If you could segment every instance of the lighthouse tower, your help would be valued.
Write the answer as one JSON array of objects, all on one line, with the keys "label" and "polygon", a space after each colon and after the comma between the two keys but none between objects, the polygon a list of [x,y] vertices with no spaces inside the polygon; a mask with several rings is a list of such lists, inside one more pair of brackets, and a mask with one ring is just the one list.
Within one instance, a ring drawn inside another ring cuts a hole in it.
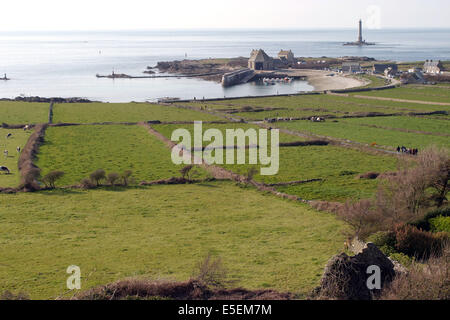
[{"label": "lighthouse tower", "polygon": [[358,43],[363,43],[362,30],[362,20],[359,20],[359,30]]}]

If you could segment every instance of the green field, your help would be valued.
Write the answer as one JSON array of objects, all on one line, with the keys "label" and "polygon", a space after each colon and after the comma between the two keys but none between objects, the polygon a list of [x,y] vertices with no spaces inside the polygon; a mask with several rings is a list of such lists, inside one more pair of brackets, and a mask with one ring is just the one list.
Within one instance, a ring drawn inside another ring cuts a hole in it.
[{"label": "green field", "polygon": [[171,160],[170,151],[164,144],[148,133],[144,127],[137,126],[113,125],[94,126],[80,125],[81,126],[58,127],[51,127],[46,130],[45,143],[41,146],[37,164],[42,170],[43,175],[53,170],[61,170],[65,172],[65,176],[60,180],[60,185],[69,185],[79,183],[82,178],[88,177],[89,173],[100,168],[108,172],[122,172],[129,169],[133,171],[133,176],[139,181],[144,180],[148,181],[179,176],[179,167],[173,164]]},{"label": "green field", "polygon": [[48,120],[49,107],[49,103],[32,103],[26,102],[4,101],[0,101],[0,124],[5,123],[10,124],[29,124],[46,123]]},{"label": "green field", "polygon": [[[325,95],[304,95],[262,98],[248,98],[208,102],[202,102],[180,103],[181,104],[201,108],[205,108],[219,112],[230,113],[235,117],[240,117],[247,120],[261,120],[267,118],[285,117],[302,118],[308,118],[312,116],[332,116],[336,117],[353,116],[363,116],[369,113],[400,114],[408,114],[412,112],[421,113],[439,111],[450,111],[450,107],[446,106],[390,101],[383,101],[347,96]],[[367,94],[365,92],[359,94]]]},{"label": "green field", "polygon": [[342,120],[343,122],[358,125],[362,125],[377,126],[382,127],[388,129],[395,129],[408,130],[412,131],[417,132],[417,131],[436,135],[450,135],[450,122],[447,120],[431,119],[423,117],[405,116],[399,117],[372,117],[349,119]]},{"label": "green field", "polygon": [[[396,158],[389,155],[372,155],[359,151],[328,145],[330,146],[280,147],[279,166],[279,172],[272,176],[262,176],[258,173],[255,177],[256,181],[263,182],[268,184],[313,179],[325,179],[316,190],[312,191],[309,184],[286,187],[281,188],[286,192],[310,200],[316,199],[342,201],[348,198],[359,198],[371,196],[377,185],[377,181],[371,181],[356,179],[357,175],[371,171],[380,172],[390,171],[396,169]],[[186,128],[192,131],[192,126],[180,125],[155,125],[154,128],[170,139],[172,131],[176,128]],[[245,175],[251,166],[260,167],[260,165],[249,165],[247,160],[244,165],[232,164],[226,164],[220,165],[231,171]],[[280,142],[299,141],[298,137],[280,133]],[[233,127],[249,128],[250,125],[234,124]],[[345,176],[340,175],[346,171],[352,171],[353,174]],[[222,125],[222,131],[226,127],[230,125]],[[248,151],[246,151],[246,159],[248,159]],[[204,126],[205,131],[209,126]],[[225,164],[225,151],[224,153],[224,162]],[[340,187],[345,184],[345,188]]]},{"label": "green field", "polygon": [[[0,128],[0,165],[5,166],[9,169],[11,174],[6,174],[0,171],[0,187],[17,187],[20,181],[20,174],[18,170],[18,164],[19,154],[15,148],[20,147],[22,150],[25,145],[28,139],[31,134],[31,131],[24,131],[21,129],[6,129]],[[13,134],[10,138],[6,139],[6,135],[9,133]],[[8,150],[8,158],[5,157],[4,150]]]},{"label": "green field", "polygon": [[134,276],[161,279],[187,280],[196,264],[210,252],[217,257],[221,257],[235,286],[250,288],[271,288],[305,295],[318,284],[327,260],[343,248],[343,224],[330,214],[316,212],[303,205],[262,194],[252,189],[242,189],[228,182],[197,185],[183,185],[85,191],[76,190],[7,195],[0,195],[3,204],[0,208],[0,240],[2,260],[0,264],[0,289],[27,292],[33,298],[53,298],[66,292],[67,266],[74,264],[81,268],[83,289]]},{"label": "green field", "polygon": [[164,122],[177,121],[192,121],[199,120],[206,121],[223,120],[219,118],[205,113],[175,107],[145,103],[86,103],[82,104],[58,104],[54,106],[54,110],[53,123],[92,123],[115,122],[135,122],[157,120]]},{"label": "green field", "polygon": [[[314,123],[310,121],[305,121],[281,122],[276,124],[277,127],[284,128],[291,130],[307,133],[353,141],[369,145],[375,143],[380,146],[384,146],[392,150],[403,145],[412,148],[418,148],[422,149],[433,144],[440,146],[450,147],[450,140],[448,136],[429,135],[378,128],[363,126],[358,124],[359,119],[345,120],[340,119],[338,122],[328,121],[320,123]],[[433,120],[425,119],[419,119],[429,128]],[[377,121],[382,127],[384,117]]]},{"label": "green field", "polygon": [[436,102],[450,103],[450,91],[446,88],[433,87],[425,86],[406,86],[406,87],[377,91],[357,93],[354,94],[358,95],[373,96],[390,98],[410,100],[414,100]]}]

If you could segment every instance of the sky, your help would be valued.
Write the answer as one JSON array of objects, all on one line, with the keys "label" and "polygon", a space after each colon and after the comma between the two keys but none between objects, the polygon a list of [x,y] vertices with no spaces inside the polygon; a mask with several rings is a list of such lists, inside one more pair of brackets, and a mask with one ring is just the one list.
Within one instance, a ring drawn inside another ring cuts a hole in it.
[{"label": "sky", "polygon": [[135,30],[173,29],[280,28],[317,29],[324,28],[354,28],[359,18],[363,18],[366,28],[450,28],[450,0],[273,0],[111,0],[0,0],[0,31],[32,31],[101,30]]}]

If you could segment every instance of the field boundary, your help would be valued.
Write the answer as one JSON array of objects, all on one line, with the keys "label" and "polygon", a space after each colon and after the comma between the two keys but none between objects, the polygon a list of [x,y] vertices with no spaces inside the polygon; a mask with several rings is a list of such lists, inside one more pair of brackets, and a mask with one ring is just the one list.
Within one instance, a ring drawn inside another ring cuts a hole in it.
[{"label": "field boundary", "polygon": [[384,97],[372,96],[359,95],[355,95],[352,97],[367,99],[385,101],[403,102],[427,105],[435,105],[446,106],[450,106],[450,103],[438,102],[415,100],[401,99]]},{"label": "field boundary", "polygon": [[29,173],[36,169],[40,170],[34,162],[39,151],[39,147],[44,143],[45,132],[49,124],[39,124],[35,126],[35,130],[30,136],[19,157],[18,163],[18,167],[21,177],[21,184],[25,190],[30,189],[31,186],[38,186],[38,183],[35,177],[33,177],[29,180],[30,177],[28,177]]}]

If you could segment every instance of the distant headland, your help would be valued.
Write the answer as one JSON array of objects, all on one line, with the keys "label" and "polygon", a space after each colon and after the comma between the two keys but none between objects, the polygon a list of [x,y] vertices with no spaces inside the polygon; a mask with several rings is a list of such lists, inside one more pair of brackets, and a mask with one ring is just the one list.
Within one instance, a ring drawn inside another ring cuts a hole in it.
[{"label": "distant headland", "polygon": [[355,42],[349,42],[342,44],[345,46],[370,46],[375,45],[375,43],[367,42],[364,39],[363,41],[362,32],[362,20],[359,20],[359,31],[358,40]]}]

